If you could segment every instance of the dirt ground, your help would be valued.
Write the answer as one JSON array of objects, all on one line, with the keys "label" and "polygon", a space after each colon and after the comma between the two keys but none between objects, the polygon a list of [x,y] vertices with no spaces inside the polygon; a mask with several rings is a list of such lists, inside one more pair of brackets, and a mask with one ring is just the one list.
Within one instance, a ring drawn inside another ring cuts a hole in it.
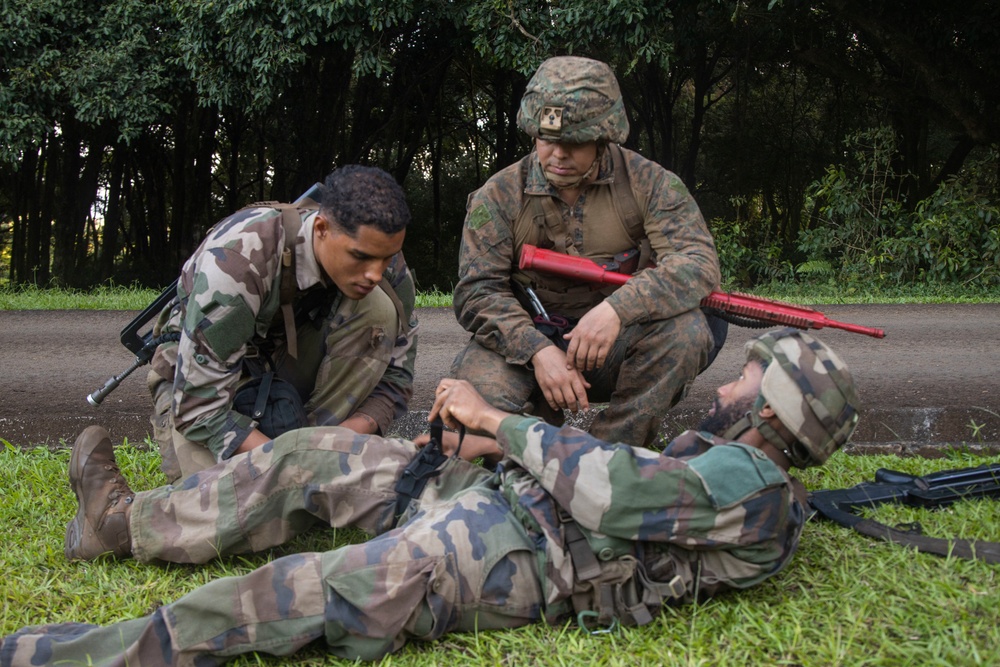
[{"label": "dirt ground", "polygon": [[[854,439],[857,447],[906,452],[960,443],[993,449],[1000,441],[1000,385],[996,378],[1000,363],[1000,304],[977,305],[815,306],[832,319],[885,329],[887,338],[876,339],[828,327],[817,333],[841,353],[855,376],[864,404],[861,425]],[[87,424],[105,424],[115,437],[142,442],[148,431],[150,400],[145,387],[146,366],[134,372],[98,407],[89,406],[85,397],[128,367],[135,357],[119,343],[119,332],[136,313],[115,311],[1,311],[0,316],[0,438],[16,446],[70,442]],[[456,353],[464,346],[468,335],[458,326],[450,309],[422,309],[415,392],[409,415],[395,424],[392,433],[411,437],[422,430],[438,379],[446,375]],[[669,434],[698,423],[719,384],[727,383],[742,364],[742,343],[757,332],[732,326],[727,344],[714,364],[696,380],[687,398],[665,416],[664,431]],[[572,423],[586,424],[585,417],[571,419]]]}]

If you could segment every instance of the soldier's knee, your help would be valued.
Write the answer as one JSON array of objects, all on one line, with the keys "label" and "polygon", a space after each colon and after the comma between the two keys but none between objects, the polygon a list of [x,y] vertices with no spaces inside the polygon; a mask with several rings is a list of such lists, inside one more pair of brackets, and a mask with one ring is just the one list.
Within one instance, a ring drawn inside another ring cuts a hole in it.
[{"label": "soldier's knee", "polygon": [[505,411],[518,412],[523,410],[536,386],[533,373],[525,367],[509,364],[503,356],[485,348],[472,340],[454,360],[451,370],[452,377],[468,381],[483,397],[490,404]]}]

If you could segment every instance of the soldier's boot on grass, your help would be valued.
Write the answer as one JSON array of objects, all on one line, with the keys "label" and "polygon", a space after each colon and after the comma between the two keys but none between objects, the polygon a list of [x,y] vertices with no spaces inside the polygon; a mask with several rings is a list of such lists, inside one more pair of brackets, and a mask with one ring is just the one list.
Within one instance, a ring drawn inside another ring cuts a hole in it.
[{"label": "soldier's boot on grass", "polygon": [[105,553],[111,553],[116,559],[131,556],[131,541],[129,520],[134,494],[122,476],[116,462],[112,444],[108,432],[101,426],[89,426],[79,435],[74,444],[69,469],[70,484],[77,498],[78,508],[76,515],[67,528],[64,549],[66,558],[70,560],[92,560]]}]

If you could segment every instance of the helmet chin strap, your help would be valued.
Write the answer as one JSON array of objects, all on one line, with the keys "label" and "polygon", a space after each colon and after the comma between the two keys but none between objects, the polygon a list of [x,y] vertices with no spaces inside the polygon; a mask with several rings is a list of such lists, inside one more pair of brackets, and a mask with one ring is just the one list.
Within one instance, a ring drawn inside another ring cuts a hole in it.
[{"label": "helmet chin strap", "polygon": [[753,426],[751,419],[751,412],[747,412],[745,415],[722,434],[722,438],[728,441],[733,442],[737,440],[741,435],[752,428]]},{"label": "helmet chin strap", "polygon": [[756,428],[763,438],[784,454],[793,465],[800,468],[805,467],[809,464],[808,459],[804,459],[796,453],[798,448],[793,447],[797,442],[789,432],[787,438],[759,415],[766,402],[761,395],[755,404],[754,408],[721,435],[726,441],[735,441],[742,435],[751,428]]},{"label": "helmet chin strap", "polygon": [[548,182],[552,184],[557,190],[574,189],[579,187],[596,173],[599,167],[604,150],[604,144],[599,142],[596,157],[586,172],[581,176],[576,178],[563,176],[550,172],[543,167],[543,171]]}]

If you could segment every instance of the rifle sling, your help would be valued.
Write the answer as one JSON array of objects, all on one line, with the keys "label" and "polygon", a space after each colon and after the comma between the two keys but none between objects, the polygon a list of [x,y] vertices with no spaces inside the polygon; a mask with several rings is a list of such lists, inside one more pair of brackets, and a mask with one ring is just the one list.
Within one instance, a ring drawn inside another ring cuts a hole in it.
[{"label": "rifle sling", "polygon": [[995,542],[957,538],[937,538],[925,536],[915,531],[900,530],[870,519],[865,519],[841,507],[835,503],[810,500],[811,505],[818,515],[841,525],[852,529],[865,536],[901,545],[915,548],[919,551],[945,557],[950,556],[972,560],[980,560],[990,563],[1000,563],[1000,543]]},{"label": "rifle sling", "polygon": [[930,537],[896,529],[872,520],[862,519],[851,526],[860,534],[905,546],[915,547],[918,551],[946,557],[951,556],[973,560],[981,560],[992,564],[1000,563],[1000,543],[957,538],[951,539]]}]

